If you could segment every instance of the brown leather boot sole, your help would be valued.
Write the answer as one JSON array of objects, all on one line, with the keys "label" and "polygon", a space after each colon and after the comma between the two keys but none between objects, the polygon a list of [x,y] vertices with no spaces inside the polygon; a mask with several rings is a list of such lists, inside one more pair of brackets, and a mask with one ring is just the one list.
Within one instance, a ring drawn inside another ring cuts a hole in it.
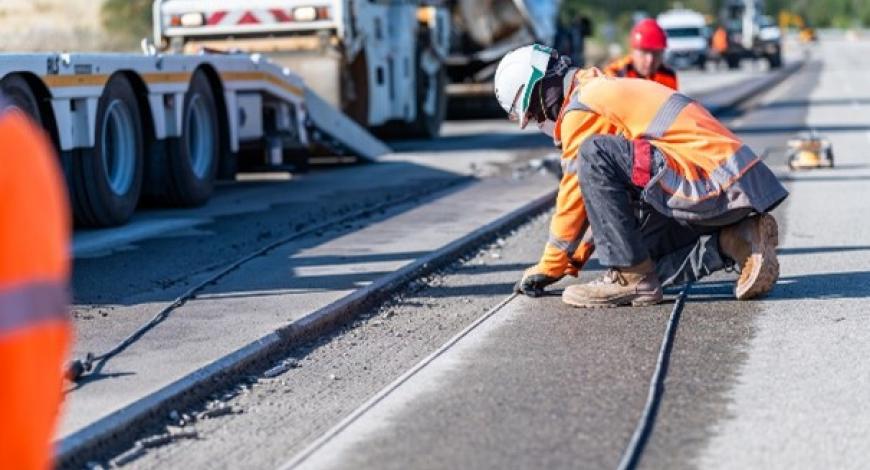
[{"label": "brown leather boot sole", "polygon": [[776,248],[778,244],[778,227],[774,218],[767,213],[758,218],[758,225],[757,239],[752,239],[752,253],[745,263],[743,267],[735,288],[735,295],[738,300],[746,300],[756,298],[770,292],[778,280],[780,268],[776,253]]},{"label": "brown leather boot sole", "polygon": [[661,303],[663,299],[663,294],[661,291],[650,293],[642,293],[626,294],[610,298],[602,299],[590,299],[574,294],[571,289],[566,289],[563,293],[562,298],[563,302],[574,307],[583,308],[611,308],[623,306],[642,307],[655,305]]}]

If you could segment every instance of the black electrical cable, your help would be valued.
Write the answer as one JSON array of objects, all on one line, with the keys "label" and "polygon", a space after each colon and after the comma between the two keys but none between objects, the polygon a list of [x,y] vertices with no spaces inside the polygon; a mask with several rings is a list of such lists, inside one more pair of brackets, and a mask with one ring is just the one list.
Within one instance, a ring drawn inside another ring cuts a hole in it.
[{"label": "black electrical cable", "polygon": [[642,415],[618,466],[618,470],[630,470],[636,468],[653,428],[664,391],[664,384],[673,345],[680,318],[687,296],[692,285],[688,284],[679,295],[671,312],[660,348],[656,365],[650,384],[647,398]]},{"label": "black electrical cable", "polygon": [[92,372],[101,370],[107,361],[119,354],[164,320],[175,310],[195,298],[196,294],[208,286],[218,281],[248,262],[265,254],[282,245],[317,232],[323,231],[333,226],[342,224],[354,219],[370,215],[391,207],[403,204],[419,198],[425,197],[457,185],[470,181],[472,177],[465,177],[436,186],[431,190],[422,191],[394,200],[382,203],[372,207],[361,209],[345,215],[331,219],[278,240],[249,254],[226,266],[208,278],[189,289],[145,323],[109,350],[99,354],[88,352],[84,358],[73,360],[67,368],[66,376],[70,381],[78,382]]}]

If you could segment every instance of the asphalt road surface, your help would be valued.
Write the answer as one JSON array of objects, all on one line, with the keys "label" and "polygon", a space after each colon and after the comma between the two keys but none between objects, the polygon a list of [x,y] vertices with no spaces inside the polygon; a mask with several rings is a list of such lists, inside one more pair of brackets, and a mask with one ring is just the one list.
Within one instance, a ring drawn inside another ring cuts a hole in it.
[{"label": "asphalt road surface", "polygon": [[[870,44],[827,37],[801,71],[730,118],[728,123],[781,174],[793,195],[775,214],[780,223],[783,278],[774,293],[764,301],[737,303],[730,298],[734,275],[724,273],[692,288],[680,323],[661,409],[640,465],[644,468],[861,468],[870,424],[867,317],[870,211],[864,201],[868,167]],[[566,308],[556,296],[515,300],[313,452],[301,465],[315,468],[615,468],[640,416],[670,306],[592,312]],[[222,188],[214,203],[199,211],[146,211],[124,231],[77,233],[76,292],[78,335],[86,340],[79,352],[111,343],[157,304],[170,299],[225,261],[263,245],[279,235],[329,217],[472,176],[493,188],[474,197],[494,197],[510,188],[556,183],[528,169],[530,160],[550,152],[545,139],[517,132],[503,122],[451,122],[447,138],[432,145],[410,142],[399,147],[404,152],[384,164],[316,172],[294,181],[239,183]],[[232,414],[196,423],[197,439],[181,439],[148,452],[115,456],[133,468],[276,468],[290,461],[379,391],[507,296],[521,269],[535,262],[547,235],[547,216],[542,216],[440,272],[340,330],[287,353],[294,366],[276,377],[254,376],[214,395],[214,402],[178,412],[192,414],[217,405],[232,407]],[[833,139],[838,168],[790,175],[781,148],[789,137],[810,127]],[[256,286],[256,270],[205,300],[275,294]],[[325,236],[331,241],[389,221],[389,217],[362,221]],[[165,336],[219,342],[235,330],[208,336],[193,328]],[[136,376],[135,355],[130,369],[101,379],[108,388]],[[580,280],[598,275],[595,262]],[[243,308],[234,309],[222,309],[220,316],[237,315]],[[426,220],[416,218],[417,229],[426,232]],[[211,321],[202,317],[199,327],[206,332]],[[163,424],[177,431],[176,417]]]}]

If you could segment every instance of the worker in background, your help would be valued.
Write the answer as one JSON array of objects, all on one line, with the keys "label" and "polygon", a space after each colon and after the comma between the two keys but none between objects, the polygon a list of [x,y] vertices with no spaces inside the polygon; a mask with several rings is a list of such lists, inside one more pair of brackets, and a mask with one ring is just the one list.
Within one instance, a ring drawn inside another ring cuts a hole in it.
[{"label": "worker in background", "polygon": [[69,251],[70,223],[65,189],[54,153],[43,133],[17,108],[4,106],[0,100],[0,195],[0,286],[0,469],[43,470],[53,467],[53,439],[63,392],[63,365],[71,340],[68,304]]},{"label": "worker in background", "polygon": [[643,78],[655,81],[675,90],[679,90],[676,72],[664,65],[664,52],[667,46],[667,35],[654,19],[649,18],[640,21],[635,25],[630,34],[630,42],[631,50],[630,54],[613,62],[605,67],[604,73],[609,76],[625,78]]},{"label": "worker in background", "polygon": [[525,272],[515,290],[535,297],[546,287],[567,275],[576,276],[596,250],[606,273],[598,281],[567,287],[562,298],[568,304],[581,307],[654,304],[662,300],[662,286],[690,283],[731,265],[740,272],[734,291],[737,299],[751,299],[770,292],[779,276],[779,266],[775,250],[779,238],[776,220],[767,213],[789,195],[767,166],[742,142],[695,101],[653,81],[605,77],[598,69],[570,69],[569,61],[544,46],[535,45],[517,49],[503,58],[495,75],[495,93],[500,104],[523,129],[531,121],[553,137],[562,150],[563,173],[548,242],[539,263]]},{"label": "worker in background", "polygon": [[728,35],[726,29],[720,25],[713,34],[711,44],[711,48],[715,55],[715,59],[718,67],[724,59],[728,49]]}]

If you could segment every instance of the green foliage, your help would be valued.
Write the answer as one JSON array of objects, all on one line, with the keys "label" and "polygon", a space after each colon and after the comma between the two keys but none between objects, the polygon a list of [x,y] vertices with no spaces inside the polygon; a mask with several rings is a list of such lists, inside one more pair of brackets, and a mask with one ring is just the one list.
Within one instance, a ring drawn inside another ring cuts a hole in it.
[{"label": "green foliage", "polygon": [[802,15],[811,26],[820,27],[836,27],[845,28],[866,25],[870,25],[870,3],[866,0],[771,0],[770,5],[777,11],[781,9],[789,10]]},{"label": "green foliage", "polygon": [[[613,18],[618,18],[624,16],[630,17],[634,12],[644,12],[651,15],[655,15],[673,7],[675,3],[673,0],[565,0],[564,7],[569,12],[581,11],[588,15]],[[714,11],[718,8],[718,0],[684,0],[679,2],[683,7],[707,13]]]},{"label": "green foliage", "polygon": [[106,31],[122,41],[130,41],[134,44],[140,39],[151,35],[152,0],[104,0],[101,13],[101,20]]},{"label": "green foliage", "polygon": [[[641,11],[651,15],[655,15],[672,7],[676,4],[707,14],[716,16],[723,0],[682,0],[676,2],[672,0],[565,0],[563,14],[568,17],[578,14],[588,15],[597,25],[606,20],[611,20],[621,29],[625,29],[625,25],[630,23],[633,12]],[[767,13],[776,18],[779,11],[787,10],[802,15],[809,25],[816,27],[850,27],[870,25],[870,1],[866,0],[767,0]]]},{"label": "green foliage", "polygon": [[[675,6],[675,2],[671,0],[563,0],[562,20],[568,20],[577,16],[585,16],[589,18],[595,27],[595,38],[600,42],[606,43],[611,39],[624,43],[635,18],[635,14],[642,14],[654,16]],[[718,10],[720,0],[683,0],[678,3],[684,7],[708,14]],[[604,26],[609,23],[613,25],[612,38],[606,37],[607,33]]]}]

